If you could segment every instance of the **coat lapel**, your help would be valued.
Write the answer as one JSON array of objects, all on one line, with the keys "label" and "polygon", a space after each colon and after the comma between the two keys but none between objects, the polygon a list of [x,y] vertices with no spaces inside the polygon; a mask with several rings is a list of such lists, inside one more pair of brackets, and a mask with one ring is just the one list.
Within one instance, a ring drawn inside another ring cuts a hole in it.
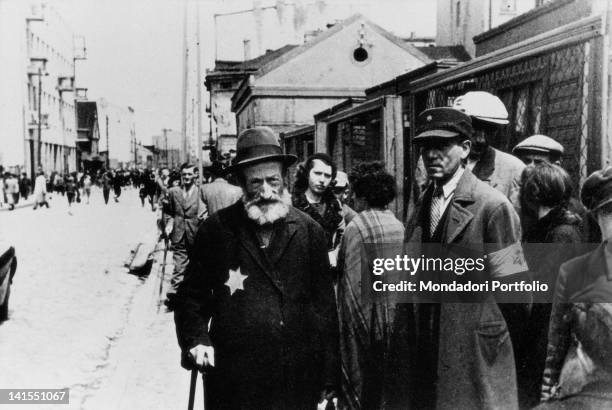
[{"label": "coat lapel", "polygon": [[295,218],[292,210],[291,210],[283,223],[279,223],[275,225],[273,234],[271,240],[269,251],[271,265],[275,267],[285,252],[291,240],[297,231]]},{"label": "coat lapel", "polygon": [[249,227],[251,223],[247,219],[245,211],[241,201],[233,206],[233,212],[229,217],[228,224],[233,227],[232,230],[235,234],[241,246],[249,253],[252,258],[270,280],[273,285],[278,291],[282,293],[278,283],[278,278],[273,277],[273,272],[271,264],[264,252],[260,249],[254,232]]},{"label": "coat lapel", "polygon": [[[612,273],[609,268],[606,258],[605,249],[605,243],[602,243],[592,252],[590,258],[589,256],[587,275],[584,275],[584,281],[590,280],[589,278],[595,278],[604,272],[608,280],[612,280]],[[583,282],[583,286],[587,285]]]},{"label": "coat lapel", "polygon": [[[199,197],[200,196],[196,194],[197,192],[197,187],[194,186],[193,189],[186,198],[183,199],[183,206],[186,212],[187,211],[195,204],[197,204],[197,201]],[[181,192],[181,196],[183,197],[183,192]]]},{"label": "coat lapel", "polygon": [[448,217],[448,223],[446,229],[446,237],[444,242],[450,244],[460,235],[474,217],[472,213],[464,207],[464,204],[474,202],[473,191],[477,181],[475,176],[467,168],[460,179],[451,202]]}]

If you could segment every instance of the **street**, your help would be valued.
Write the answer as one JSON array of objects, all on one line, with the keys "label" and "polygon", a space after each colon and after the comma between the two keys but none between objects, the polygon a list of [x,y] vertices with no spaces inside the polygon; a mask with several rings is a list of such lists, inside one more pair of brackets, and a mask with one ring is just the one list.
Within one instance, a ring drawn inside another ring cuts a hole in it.
[{"label": "street", "polygon": [[[29,206],[10,212],[0,212],[0,238],[16,247],[18,266],[12,287],[9,320],[0,325],[0,385],[4,388],[20,388],[70,389],[70,405],[45,405],[45,408],[72,409],[169,409],[186,408],[190,374],[180,367],[172,314],[158,308],[159,279],[162,267],[163,243],[158,244],[150,277],[143,279],[128,273],[124,263],[139,242],[154,244],[156,237],[155,214],[146,206],[142,208],[136,190],[124,190],[118,204],[111,200],[104,206],[101,191],[94,189],[90,205],[76,203],[70,216],[65,197],[53,195],[50,209],[33,210]],[[172,270],[170,253],[165,275]],[[19,408],[41,408],[25,405]]]}]

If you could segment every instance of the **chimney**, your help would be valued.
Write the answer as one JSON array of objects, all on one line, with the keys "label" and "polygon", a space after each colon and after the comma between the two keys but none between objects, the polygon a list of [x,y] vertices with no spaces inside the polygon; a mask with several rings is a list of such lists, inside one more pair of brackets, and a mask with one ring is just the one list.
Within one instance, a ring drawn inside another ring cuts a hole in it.
[{"label": "chimney", "polygon": [[246,61],[251,59],[251,40],[249,39],[244,39],[243,42],[243,51],[244,53],[243,60]]},{"label": "chimney", "polygon": [[264,40],[264,30],[263,15],[262,0],[253,0],[253,14],[255,27],[256,41],[255,50],[256,48],[256,55],[260,55],[261,51],[265,49]]}]

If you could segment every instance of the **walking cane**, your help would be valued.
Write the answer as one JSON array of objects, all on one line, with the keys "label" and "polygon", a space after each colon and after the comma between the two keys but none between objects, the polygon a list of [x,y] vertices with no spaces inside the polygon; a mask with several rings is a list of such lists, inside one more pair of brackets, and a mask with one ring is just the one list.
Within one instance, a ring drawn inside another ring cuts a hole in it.
[{"label": "walking cane", "polygon": [[[195,395],[196,385],[198,370],[194,368],[191,373],[190,386],[188,406],[188,410],[193,410],[194,406]],[[208,406],[208,400],[206,388],[206,373],[204,369],[201,374],[202,374],[203,398],[203,409],[205,410]]]},{"label": "walking cane", "polygon": [[162,266],[162,272],[161,272],[159,288],[158,293],[158,300],[157,311],[159,314],[159,310],[162,303],[162,297],[164,280],[165,276],[166,262],[169,244],[169,242],[168,238],[164,238],[164,250]]},{"label": "walking cane", "polygon": [[204,410],[205,410],[209,407],[208,404],[208,400],[206,386],[206,372],[204,369],[202,373],[203,396],[203,406]]},{"label": "walking cane", "polygon": [[194,408],[195,391],[196,387],[197,375],[198,371],[195,367],[191,372],[190,387],[188,405],[188,410],[193,410]]}]

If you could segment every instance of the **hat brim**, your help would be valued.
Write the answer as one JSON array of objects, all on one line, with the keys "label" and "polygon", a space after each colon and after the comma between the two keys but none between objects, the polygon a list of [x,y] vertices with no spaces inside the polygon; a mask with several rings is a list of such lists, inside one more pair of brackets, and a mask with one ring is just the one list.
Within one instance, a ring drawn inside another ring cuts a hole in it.
[{"label": "hat brim", "polygon": [[284,166],[288,167],[294,164],[297,160],[297,156],[290,154],[279,154],[277,155],[268,155],[246,159],[238,163],[234,164],[227,168],[227,172],[234,172],[248,166],[264,162],[276,162],[274,161],[282,162]]},{"label": "hat brim", "polygon": [[462,135],[462,134],[456,131],[453,131],[441,129],[435,129],[431,130],[427,130],[417,135],[413,138],[413,143],[421,141],[425,139],[438,138],[451,138],[456,137]]},{"label": "hat brim", "polygon": [[486,122],[502,125],[506,125],[509,124],[509,120],[505,119],[501,119],[488,117],[483,117],[475,116],[473,117],[481,121]]},{"label": "hat brim", "polygon": [[536,152],[548,154],[557,154],[561,155],[564,153],[557,150],[544,148],[543,147],[529,146],[517,146],[513,148],[512,153],[529,152]]}]

